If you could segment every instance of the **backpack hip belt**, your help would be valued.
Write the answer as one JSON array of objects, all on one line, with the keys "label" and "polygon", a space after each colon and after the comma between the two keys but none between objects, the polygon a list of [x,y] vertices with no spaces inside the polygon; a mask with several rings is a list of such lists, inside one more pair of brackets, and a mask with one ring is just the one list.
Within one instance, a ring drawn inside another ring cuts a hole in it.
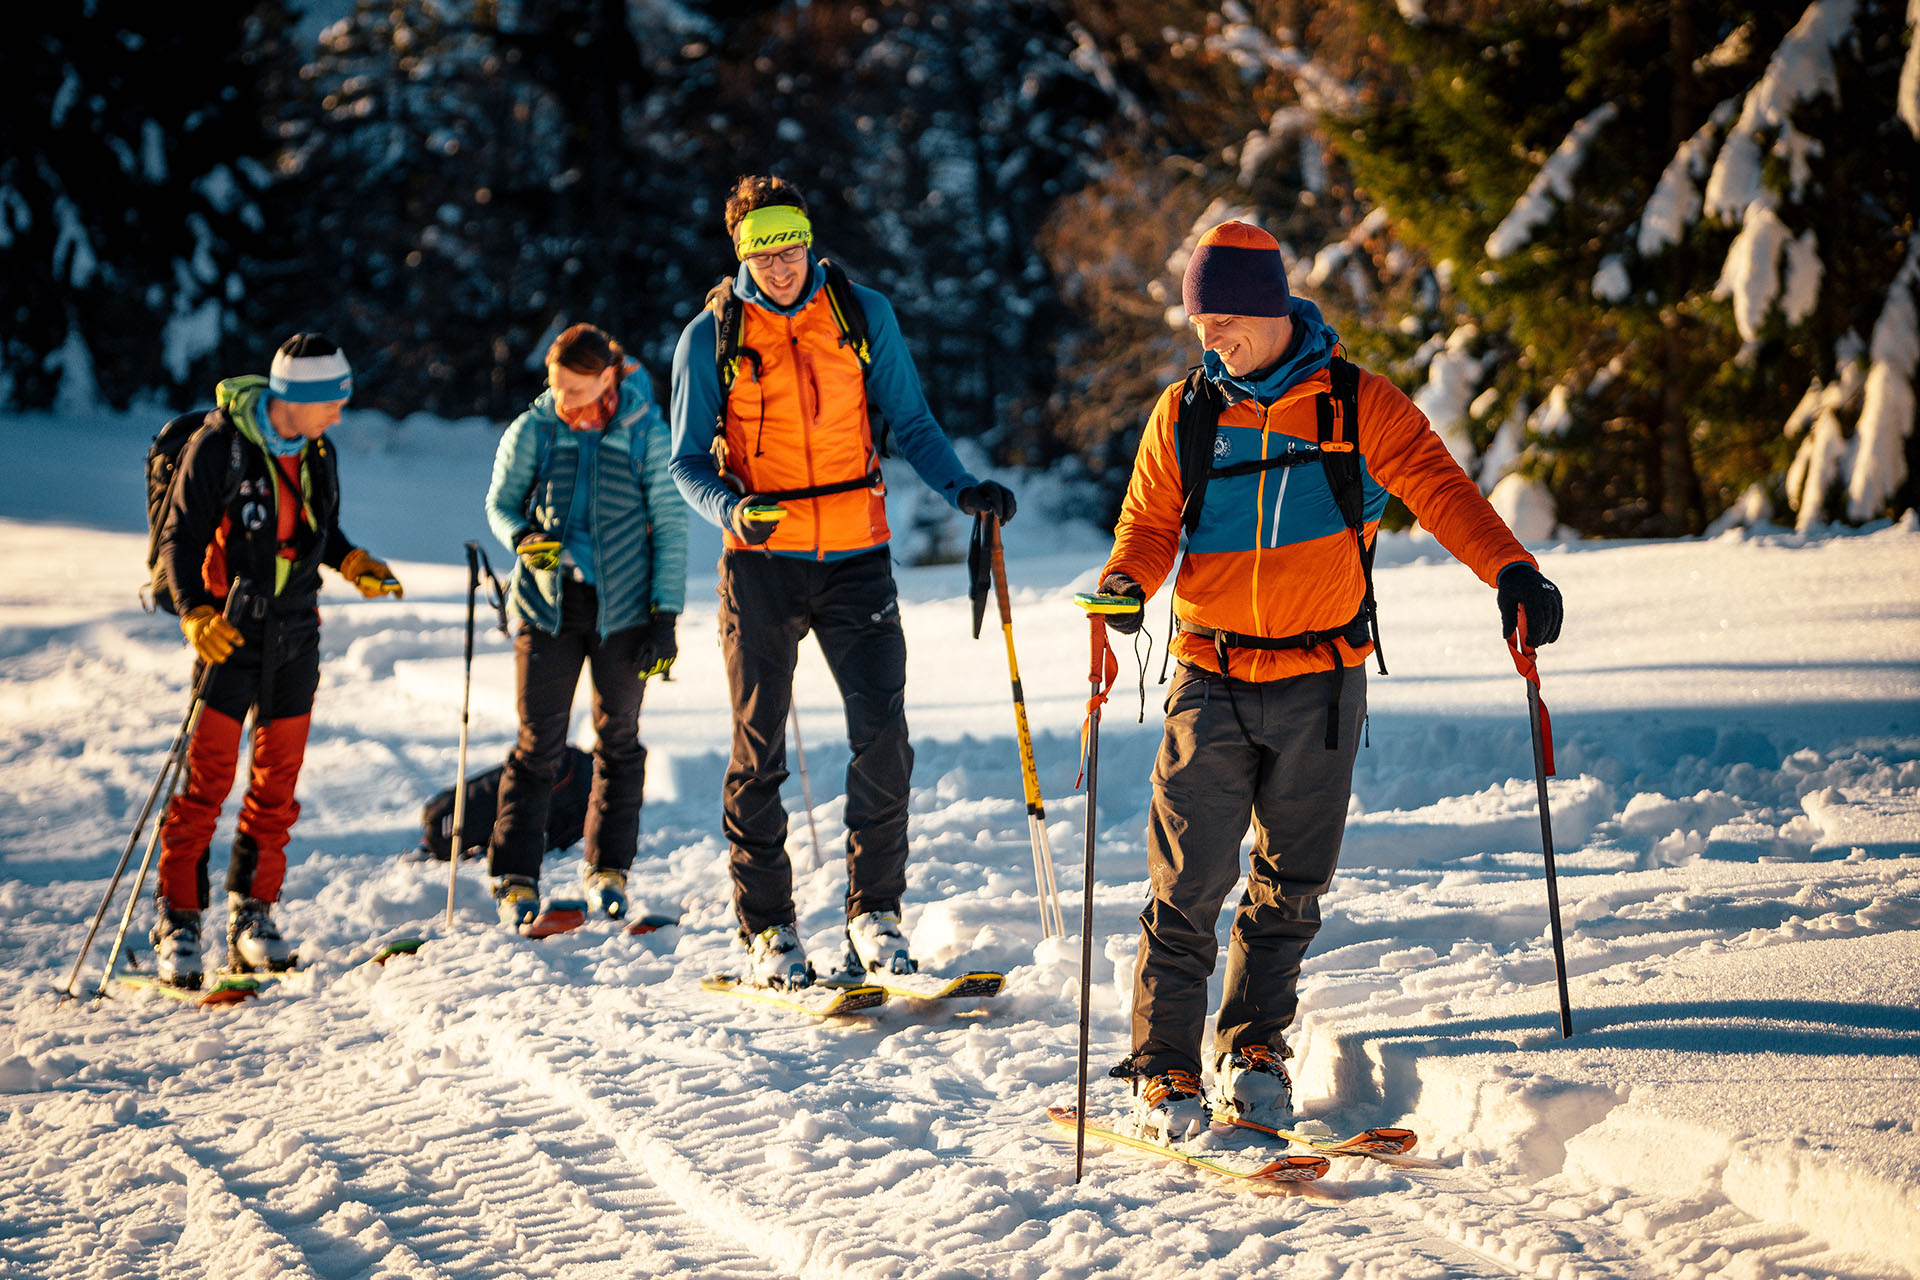
[{"label": "backpack hip belt", "polygon": [[[1283,637],[1266,637],[1221,630],[1179,619],[1176,624],[1178,632],[1212,640],[1222,679],[1226,680],[1230,703],[1232,696],[1229,652],[1235,648],[1270,651],[1303,650],[1311,653],[1323,647],[1331,649],[1333,682],[1329,701],[1325,745],[1327,750],[1335,750],[1338,745],[1339,710],[1344,687],[1346,667],[1334,642],[1341,639],[1356,647],[1368,639],[1368,612],[1364,604],[1360,613],[1341,627],[1324,630],[1309,630]],[[1238,704],[1233,704],[1235,716],[1239,720]],[[1241,721],[1242,733],[1251,740]]]}]

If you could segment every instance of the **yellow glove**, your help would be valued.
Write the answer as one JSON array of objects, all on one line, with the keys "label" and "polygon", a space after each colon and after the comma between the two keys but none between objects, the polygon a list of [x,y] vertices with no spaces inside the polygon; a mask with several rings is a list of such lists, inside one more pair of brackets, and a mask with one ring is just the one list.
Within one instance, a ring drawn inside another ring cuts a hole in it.
[{"label": "yellow glove", "polygon": [[389,594],[403,599],[404,591],[398,579],[393,576],[387,564],[374,558],[361,549],[355,548],[344,557],[340,569],[341,574],[358,589],[365,599]]},{"label": "yellow glove", "polygon": [[535,529],[524,534],[516,545],[516,552],[528,568],[538,571],[551,571],[557,569],[560,563],[562,543],[549,537],[542,531]]},{"label": "yellow glove", "polygon": [[245,644],[241,633],[214,606],[199,606],[188,611],[180,620],[181,627],[189,643],[199,657],[210,664],[217,665],[227,660],[235,648]]}]

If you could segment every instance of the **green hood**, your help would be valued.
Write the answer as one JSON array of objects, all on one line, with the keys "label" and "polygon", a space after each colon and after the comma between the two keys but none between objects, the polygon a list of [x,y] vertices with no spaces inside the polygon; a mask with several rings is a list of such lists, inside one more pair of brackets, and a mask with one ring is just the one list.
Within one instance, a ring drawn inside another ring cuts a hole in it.
[{"label": "green hood", "polygon": [[226,411],[244,436],[252,443],[266,452],[261,417],[269,383],[266,377],[258,375],[247,375],[221,381],[216,388],[216,402],[219,408]]}]

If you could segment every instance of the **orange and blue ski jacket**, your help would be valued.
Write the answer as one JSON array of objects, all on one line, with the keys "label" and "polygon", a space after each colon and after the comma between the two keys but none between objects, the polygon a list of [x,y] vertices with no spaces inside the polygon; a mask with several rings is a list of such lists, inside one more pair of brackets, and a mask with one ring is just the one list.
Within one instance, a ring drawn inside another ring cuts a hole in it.
[{"label": "orange and blue ski jacket", "polygon": [[[1245,635],[1278,638],[1343,628],[1360,614],[1366,586],[1359,555],[1320,464],[1311,464],[1211,480],[1174,589],[1174,613],[1182,622]],[[1501,569],[1517,560],[1534,563],[1410,400],[1387,380],[1362,370],[1359,377],[1357,446],[1363,461],[1364,535],[1371,545],[1389,492],[1401,498],[1442,545],[1491,587]],[[1101,573],[1125,572],[1152,597],[1173,567],[1182,530],[1182,491],[1176,423],[1181,384],[1175,383],[1159,397],[1142,438],[1109,559]],[[1332,387],[1324,365],[1267,403],[1242,397],[1221,412],[1213,449],[1216,468],[1317,446],[1316,399]],[[1234,649],[1229,658],[1234,677],[1269,682],[1331,667],[1325,647],[1317,649]],[[1175,658],[1208,670],[1220,670],[1212,640],[1182,631],[1171,643]],[[1358,665],[1372,652],[1371,642],[1334,641],[1342,665]]]}]

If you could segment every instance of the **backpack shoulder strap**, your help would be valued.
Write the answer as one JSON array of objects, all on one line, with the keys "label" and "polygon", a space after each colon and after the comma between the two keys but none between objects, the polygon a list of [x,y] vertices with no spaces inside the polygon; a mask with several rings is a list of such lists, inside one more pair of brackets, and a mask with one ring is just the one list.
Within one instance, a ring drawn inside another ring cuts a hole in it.
[{"label": "backpack shoulder strap", "polygon": [[836,322],[840,330],[842,344],[851,347],[864,377],[870,370],[872,362],[870,339],[864,308],[855,296],[852,285],[844,270],[830,260],[820,259],[825,291]]},{"label": "backpack shoulder strap", "polygon": [[1177,401],[1175,431],[1182,492],[1181,520],[1189,538],[1198,527],[1208,481],[1213,469],[1213,450],[1222,404],[1218,391],[1207,378],[1203,366],[1193,366],[1183,382]]},{"label": "backpack shoulder strap", "polygon": [[722,278],[707,294],[704,305],[715,317],[716,367],[723,399],[737,377],[740,358],[749,358],[758,372],[761,362],[758,353],[741,345],[744,306],[734,292],[732,276]]},{"label": "backpack shoulder strap", "polygon": [[1358,367],[1336,354],[1329,362],[1330,392],[1317,396],[1318,442],[1321,459],[1332,495],[1353,538],[1361,563],[1365,585],[1363,608],[1380,672],[1386,674],[1372,576],[1375,546],[1365,539],[1363,456],[1359,450]]}]

